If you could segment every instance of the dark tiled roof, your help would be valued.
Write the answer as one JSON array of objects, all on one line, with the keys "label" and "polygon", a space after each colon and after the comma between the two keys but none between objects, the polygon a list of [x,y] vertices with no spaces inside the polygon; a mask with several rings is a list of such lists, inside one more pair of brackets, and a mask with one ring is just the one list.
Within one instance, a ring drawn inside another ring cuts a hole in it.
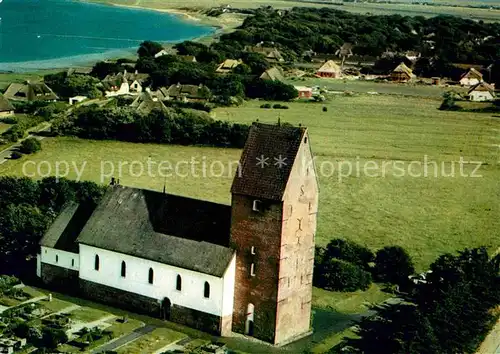
[{"label": "dark tiled roof", "polygon": [[80,204],[72,202],[65,206],[54,222],[50,227],[40,242],[40,245],[75,253],[78,253],[78,244],[76,243],[76,239],[93,212],[96,206],[92,204]]},{"label": "dark tiled roof", "polygon": [[[232,184],[231,193],[248,195],[253,197],[274,200],[282,200],[292,167],[294,161],[299,149],[301,143],[306,132],[306,128],[290,127],[254,123],[251,127],[248,136],[240,161],[240,171],[235,177]],[[261,157],[268,158],[267,163],[263,168],[257,165]],[[274,163],[281,156],[285,165],[280,166]]]},{"label": "dark tiled roof", "polygon": [[230,206],[224,205],[157,192],[120,186],[111,187],[105,195],[78,238],[77,242],[92,246],[212,275],[219,277],[223,275],[233,256],[234,251],[229,248]]},{"label": "dark tiled roof", "polygon": [[0,95],[0,112],[5,112],[14,111],[14,107],[12,105],[4,96]]}]

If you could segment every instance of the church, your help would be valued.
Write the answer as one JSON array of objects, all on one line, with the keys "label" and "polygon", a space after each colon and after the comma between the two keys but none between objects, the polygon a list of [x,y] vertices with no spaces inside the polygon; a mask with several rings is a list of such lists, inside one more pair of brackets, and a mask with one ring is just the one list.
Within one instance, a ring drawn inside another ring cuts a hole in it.
[{"label": "church", "polygon": [[311,333],[312,276],[314,259],[314,244],[319,193],[316,173],[307,128],[254,123],[250,129],[231,188],[231,206],[166,193],[117,185],[109,187],[98,205],[70,204],[63,209],[41,240],[37,263],[37,275],[46,284],[77,295],[152,316],[179,323],[220,336],[230,336],[234,332],[257,338],[275,345],[284,345]]}]

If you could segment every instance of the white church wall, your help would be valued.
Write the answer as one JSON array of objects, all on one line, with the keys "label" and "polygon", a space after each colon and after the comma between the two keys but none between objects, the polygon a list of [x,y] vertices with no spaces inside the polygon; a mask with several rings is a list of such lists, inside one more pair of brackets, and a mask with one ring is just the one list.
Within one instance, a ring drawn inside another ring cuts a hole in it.
[{"label": "white church wall", "polygon": [[[166,297],[174,304],[219,316],[223,316],[223,300],[233,297],[234,287],[227,288],[223,287],[226,282],[230,284],[230,280],[196,272],[156,262],[128,255],[80,244],[80,278],[89,281],[156,299],[160,301]],[[206,280],[210,285],[210,298],[204,298],[204,286]],[[181,291],[176,290],[176,284],[177,274],[182,277],[182,286]],[[121,277],[121,264],[124,260],[126,264],[126,277]],[[150,267],[154,272],[153,284],[149,284],[148,277]],[[94,270],[95,260],[95,255],[99,255],[99,270]],[[232,282],[234,285],[234,271],[227,274],[233,278]]]},{"label": "white church wall", "polygon": [[235,280],[236,256],[234,256],[224,276],[223,285],[223,292],[222,315],[225,316],[232,315],[233,311],[234,296]]},{"label": "white church wall", "polygon": [[79,256],[78,254],[56,249],[42,246],[41,249],[40,262],[73,270],[78,271],[79,269]]}]

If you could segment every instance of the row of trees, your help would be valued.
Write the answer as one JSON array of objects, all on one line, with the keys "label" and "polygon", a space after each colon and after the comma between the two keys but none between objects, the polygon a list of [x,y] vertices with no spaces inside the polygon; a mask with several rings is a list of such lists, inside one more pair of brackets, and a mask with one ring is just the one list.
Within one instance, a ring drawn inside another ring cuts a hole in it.
[{"label": "row of trees", "polygon": [[387,246],[379,250],[375,254],[369,249],[354,242],[342,239],[334,239],[328,243],[327,247],[317,247],[315,255],[315,265],[313,282],[315,286],[329,290],[340,291],[347,291],[364,290],[368,289],[373,279],[374,280],[385,283],[393,284],[404,287],[408,286],[410,282],[409,278],[415,271],[411,258],[405,250],[398,246]]},{"label": "row of trees", "polygon": [[180,109],[170,109],[166,111],[154,110],[148,114],[143,114],[129,107],[100,107],[94,105],[81,107],[72,112],[69,116],[63,116],[53,120],[52,132],[61,135],[72,135],[89,139],[112,139],[135,142],[147,142],[188,145],[204,145],[243,148],[249,127],[243,124],[234,124],[213,119],[203,112],[198,113]]},{"label": "row of trees", "polygon": [[73,201],[91,203],[96,203],[103,194],[104,188],[90,182],[78,182],[50,177],[37,181],[26,178],[0,177],[0,273],[9,274],[24,272],[30,275],[34,274],[34,268],[27,267],[27,263],[33,260],[39,247],[38,243],[45,232],[66,202]]},{"label": "row of trees", "polygon": [[485,248],[465,249],[457,255],[447,254],[441,256],[430,266],[431,272],[426,276],[426,281],[418,284],[408,294],[404,295],[402,303],[378,307],[376,316],[363,319],[359,324],[357,332],[359,338],[346,340],[338,349],[344,348],[342,352],[371,354],[379,353],[396,354],[411,354],[474,353],[487,334],[492,328],[498,318],[498,312],[494,310],[500,303],[500,255],[491,258]]},{"label": "row of trees", "polygon": [[500,55],[500,25],[496,23],[487,23],[450,16],[439,16],[430,18],[396,15],[370,15],[358,14],[327,8],[306,8],[301,7],[286,11],[278,11],[270,9],[260,9],[252,16],[247,17],[242,26],[234,32],[222,35],[219,43],[215,43],[211,47],[228,56],[237,58],[245,46],[263,42],[278,45],[290,59],[298,58],[303,52],[311,49],[319,53],[335,53],[344,42],[354,43],[353,53],[361,55],[378,56],[388,49],[397,52],[412,50],[421,52],[423,56],[440,58],[448,62],[479,63],[490,63]]}]

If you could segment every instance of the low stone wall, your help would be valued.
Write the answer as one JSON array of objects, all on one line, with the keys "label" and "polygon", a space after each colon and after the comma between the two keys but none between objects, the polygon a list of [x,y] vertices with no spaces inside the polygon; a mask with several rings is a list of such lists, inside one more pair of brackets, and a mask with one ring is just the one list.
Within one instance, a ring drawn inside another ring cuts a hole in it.
[{"label": "low stone wall", "polygon": [[155,317],[161,317],[161,304],[155,299],[122,290],[85,280],[81,279],[79,281],[79,286],[81,295],[93,300],[122,308],[137,313],[144,314]]},{"label": "low stone wall", "polygon": [[61,290],[67,292],[74,292],[78,287],[79,279],[79,275],[78,271],[73,270],[57,266],[52,265],[45,263],[41,263],[41,279],[43,283],[52,287],[56,289]]},{"label": "low stone wall", "polygon": [[221,317],[203,312],[188,308],[173,304],[170,311],[170,320],[194,328],[216,335],[221,335],[222,329],[222,322]]}]

